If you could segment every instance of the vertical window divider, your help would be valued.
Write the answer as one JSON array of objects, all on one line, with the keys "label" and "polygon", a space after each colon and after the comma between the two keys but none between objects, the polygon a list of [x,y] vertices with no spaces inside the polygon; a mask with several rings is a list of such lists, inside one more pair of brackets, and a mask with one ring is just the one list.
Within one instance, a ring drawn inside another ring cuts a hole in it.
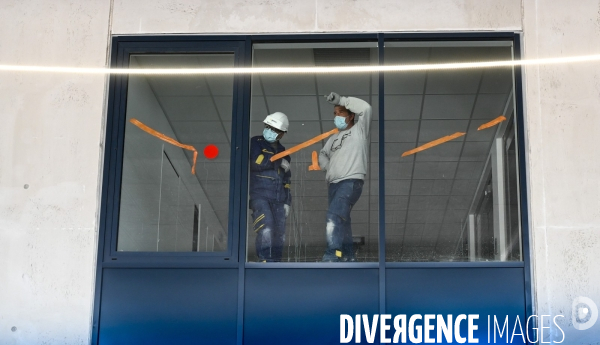
[{"label": "vertical window divider", "polygon": [[[384,163],[385,152],[384,109],[385,102],[384,95],[384,72],[379,72],[378,80],[379,86],[378,90],[379,106],[379,180],[379,258],[379,308],[380,314],[385,314],[386,288],[385,265],[386,256],[385,249],[385,161]],[[380,66],[384,65],[384,33],[378,33],[378,57]]]},{"label": "vertical window divider", "polygon": [[[530,242],[529,202],[528,199],[528,178],[526,168],[527,161],[526,156],[527,137],[524,128],[525,125],[524,120],[525,115],[524,104],[524,96],[522,70],[521,66],[515,66],[513,76],[514,97],[513,98],[515,115],[514,116],[515,125],[517,128],[517,137],[515,138],[517,145],[517,155],[519,183],[520,211],[521,217],[522,259],[524,265],[525,299],[525,313],[527,317],[536,313],[536,307],[534,299],[532,276]],[[522,45],[521,34],[515,33],[513,37],[513,60],[522,60]],[[538,321],[534,319],[534,326],[537,327]]]},{"label": "vertical window divider", "polygon": [[[242,345],[244,337],[244,315],[245,293],[245,266],[247,254],[247,231],[246,227],[248,178],[247,164],[241,164],[240,194],[240,209],[238,229],[238,304],[236,344]],[[240,127],[242,127],[241,134],[241,140],[238,155],[243,163],[248,161],[248,151],[245,146],[249,141],[250,116],[251,98],[251,86],[252,74],[247,74],[243,76],[242,98],[243,110],[237,114],[243,114],[241,121]],[[247,35],[245,39],[243,50],[243,67],[252,67],[252,36]]]}]

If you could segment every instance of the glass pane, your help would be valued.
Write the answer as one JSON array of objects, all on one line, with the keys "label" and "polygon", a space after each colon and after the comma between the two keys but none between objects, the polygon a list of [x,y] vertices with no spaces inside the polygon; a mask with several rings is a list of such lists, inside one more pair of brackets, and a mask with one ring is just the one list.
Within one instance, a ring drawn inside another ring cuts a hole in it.
[{"label": "glass pane", "polygon": [[[493,261],[522,260],[520,221],[518,198],[518,174],[514,133],[513,70],[509,67],[488,69],[461,69],[387,73],[385,77],[386,215],[386,261]],[[513,55],[511,43],[499,42],[386,42],[385,61],[389,65],[511,60]],[[415,153],[410,151],[429,143],[429,147]],[[490,124],[487,128],[477,130],[483,124]],[[449,140],[443,138],[453,135],[457,135]]]},{"label": "glass pane", "polygon": [[[250,205],[248,217],[248,262],[267,262],[377,261],[378,257],[378,101],[378,74],[357,73],[353,74],[309,74],[253,75],[252,91],[249,193]],[[376,43],[334,43],[324,44],[312,43],[308,44],[258,44],[254,46],[253,65],[262,67],[285,66],[317,66],[378,65]],[[356,115],[351,115],[340,108],[344,122],[351,124],[344,130],[284,158],[290,161],[289,173],[276,161],[272,164],[270,157],[286,148],[290,149],[334,128],[334,105],[327,102],[325,96],[333,92],[343,96],[342,101]],[[276,112],[284,112],[289,122],[289,129],[279,140],[280,145],[268,143],[263,133],[267,116]],[[324,147],[330,163],[326,168],[313,161],[313,153],[318,159]],[[291,204],[289,215],[285,216],[285,204]],[[310,165],[328,169],[310,170]]]},{"label": "glass pane", "polygon": [[[233,91],[233,76],[141,76],[131,75],[129,79],[128,86],[119,226],[117,250],[122,251],[186,252],[197,251],[204,252],[223,251],[227,250],[230,151]],[[186,55],[132,55],[130,61],[130,67],[137,68],[234,67],[234,54],[190,54]],[[157,132],[167,136],[182,144],[192,146],[199,152],[193,175],[193,151],[159,139]],[[206,145],[214,145],[218,150],[217,158],[209,158],[203,154]],[[132,124],[133,118],[151,129],[151,134]]]}]

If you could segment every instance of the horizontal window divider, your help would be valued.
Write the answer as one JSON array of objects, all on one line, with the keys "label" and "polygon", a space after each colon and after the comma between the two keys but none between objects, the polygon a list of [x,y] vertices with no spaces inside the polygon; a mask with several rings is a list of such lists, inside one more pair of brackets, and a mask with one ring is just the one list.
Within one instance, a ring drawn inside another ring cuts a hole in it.
[{"label": "horizontal window divider", "polygon": [[102,268],[154,268],[159,269],[166,268],[170,269],[185,268],[216,268],[239,269],[239,265],[237,261],[229,262],[224,262],[204,261],[200,262],[180,261],[170,261],[172,262],[158,261],[120,261],[116,260],[102,263]]},{"label": "horizontal window divider", "polygon": [[417,269],[428,268],[522,268],[525,266],[523,261],[519,262],[386,262],[386,268],[413,268]]},{"label": "horizontal window divider", "polygon": [[245,269],[316,269],[330,269],[334,268],[349,269],[362,269],[366,268],[379,269],[379,262],[351,263],[336,263],[306,262],[299,263],[291,262],[267,263],[253,262],[249,262],[245,264]]}]

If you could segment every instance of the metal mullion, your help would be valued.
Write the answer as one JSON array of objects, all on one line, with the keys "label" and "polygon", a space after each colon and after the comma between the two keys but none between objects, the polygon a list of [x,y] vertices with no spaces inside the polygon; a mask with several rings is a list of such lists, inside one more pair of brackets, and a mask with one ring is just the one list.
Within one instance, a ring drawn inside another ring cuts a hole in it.
[{"label": "metal mullion", "polygon": [[[92,320],[90,340],[92,345],[98,344],[99,340],[99,329],[100,311],[104,258],[106,257],[105,248],[107,241],[106,237],[110,230],[107,225],[108,215],[110,213],[107,208],[108,202],[111,198],[111,194],[108,187],[111,183],[111,175],[110,170],[113,150],[109,146],[107,150],[107,145],[112,142],[113,119],[108,114],[111,114],[115,103],[114,96],[118,77],[114,74],[107,77],[108,85],[106,98],[107,104],[106,110],[107,114],[106,119],[105,138],[103,143],[104,153],[104,161],[101,191],[101,199],[98,234],[98,248],[96,262],[95,291],[94,295]],[[113,38],[110,46],[112,50],[110,54],[109,66],[116,64],[117,58],[116,43],[116,39]]]},{"label": "metal mullion", "polygon": [[[379,218],[379,310],[380,314],[385,314],[386,306],[386,279],[385,262],[386,258],[385,237],[385,152],[385,138],[384,121],[385,99],[384,72],[379,72],[378,80],[379,86],[379,139]],[[384,34],[378,34],[378,58],[380,67],[384,64]]]},{"label": "metal mullion", "polygon": [[[236,134],[240,142],[236,141],[236,145],[239,145],[238,153],[241,166],[238,170],[240,176],[238,189],[239,195],[238,240],[237,256],[238,260],[238,300],[236,334],[236,344],[243,345],[244,331],[245,280],[245,273],[247,238],[247,231],[241,231],[246,230],[247,218],[247,212],[242,212],[247,209],[248,189],[248,164],[242,164],[248,161],[248,152],[250,125],[250,116],[252,77],[251,75],[245,75],[240,78],[244,81],[241,88],[242,108],[237,114],[243,114],[241,119],[238,118],[240,125]],[[246,36],[243,48],[243,67],[252,67],[252,41],[251,36]]]},{"label": "metal mullion", "polygon": [[[533,284],[531,274],[532,268],[530,246],[530,235],[529,231],[530,227],[529,219],[528,206],[526,163],[526,137],[524,129],[524,96],[522,71],[520,66],[515,66],[513,75],[514,81],[515,123],[517,127],[517,135],[515,139],[517,146],[518,171],[521,222],[521,233],[522,239],[524,271],[523,271],[525,286],[524,292],[525,302],[525,316],[534,315],[535,309],[533,297]],[[513,38],[513,60],[522,60],[521,43],[521,38],[520,34],[514,33]],[[534,319],[534,326],[537,327],[537,320]]]},{"label": "metal mullion", "polygon": [[[113,129],[110,148],[112,150],[110,170],[112,183],[109,186],[109,198],[111,206],[110,214],[108,239],[104,259],[112,258],[117,250],[118,228],[119,221],[122,172],[122,166],[124,142],[125,122],[127,103],[127,92],[129,77],[128,75],[116,76],[115,97],[115,106],[111,115],[112,120],[114,121],[112,125]],[[117,46],[118,53],[115,63],[118,68],[123,68],[123,66],[129,64],[129,52],[127,49]]]}]

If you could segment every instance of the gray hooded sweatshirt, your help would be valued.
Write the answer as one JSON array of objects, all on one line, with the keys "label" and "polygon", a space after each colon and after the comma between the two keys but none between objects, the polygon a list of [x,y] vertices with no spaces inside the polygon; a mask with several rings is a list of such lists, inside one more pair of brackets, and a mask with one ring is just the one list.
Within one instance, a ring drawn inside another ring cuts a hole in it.
[{"label": "gray hooded sweatshirt", "polygon": [[340,97],[340,104],[355,114],[355,124],[349,129],[340,131],[330,137],[321,151],[319,157],[319,165],[321,169],[326,170],[326,180],[330,183],[336,183],[343,180],[350,179],[359,179],[364,180],[367,171],[370,127],[372,118],[372,108],[368,103],[360,99],[352,97]]}]

